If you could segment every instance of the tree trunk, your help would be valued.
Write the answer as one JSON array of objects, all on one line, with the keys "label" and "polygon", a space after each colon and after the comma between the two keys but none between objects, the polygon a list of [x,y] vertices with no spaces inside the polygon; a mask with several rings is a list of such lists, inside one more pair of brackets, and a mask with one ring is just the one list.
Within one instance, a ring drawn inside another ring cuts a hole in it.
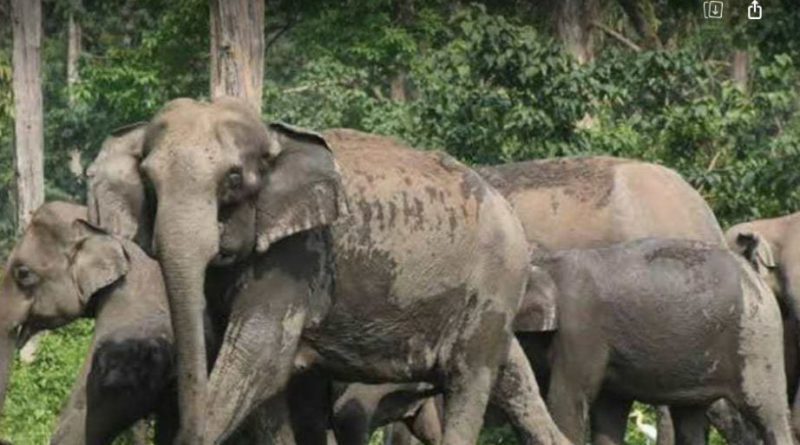
[{"label": "tree trunk", "polygon": [[[393,20],[396,25],[400,27],[406,28],[410,27],[413,23],[415,15],[414,0],[394,0],[394,5]],[[390,97],[393,101],[400,102],[405,102],[408,100],[407,87],[407,75],[404,67],[399,67],[390,80]]]},{"label": "tree trunk", "polygon": [[211,83],[210,88],[212,98],[225,95],[244,98],[260,113],[261,105],[264,69],[264,50],[265,46],[264,31],[264,0],[210,0],[211,58]]},{"label": "tree trunk", "polygon": [[743,92],[747,92],[748,82],[749,60],[749,56],[747,50],[736,50],[733,55],[732,68],[732,76],[734,83],[739,90]]},{"label": "tree trunk", "polygon": [[[78,65],[82,47],[82,29],[80,23],[76,18],[75,9],[80,8],[80,0],[73,0],[72,10],[69,12],[68,25],[67,66],[67,87],[68,101],[70,106],[74,106],[76,102],[76,93],[75,88],[80,79]],[[76,147],[71,149],[69,153],[70,157],[69,170],[78,179],[83,178],[83,169],[81,161],[81,153],[80,148]]]},{"label": "tree trunk", "polygon": [[642,46],[648,49],[662,49],[662,44],[658,35],[658,21],[655,14],[655,10],[650,0],[619,0],[619,3],[631,21],[635,30],[641,38],[643,42]]},{"label": "tree trunk", "polygon": [[398,102],[406,102],[408,98],[406,87],[407,76],[403,70],[400,70],[392,79],[390,83],[390,97],[393,101]]},{"label": "tree trunk", "polygon": [[41,61],[42,23],[41,0],[11,0],[13,43],[13,85],[15,112],[15,173],[17,197],[18,228],[20,232],[26,227],[33,213],[44,202],[43,147],[43,104],[41,82]]},{"label": "tree trunk", "polygon": [[566,49],[581,65],[593,61],[594,55],[592,29],[592,22],[596,17],[598,10],[598,0],[560,0],[555,9],[556,34]]},{"label": "tree trunk", "polygon": [[70,105],[73,105],[75,101],[75,86],[79,80],[78,64],[81,50],[81,35],[82,31],[80,23],[76,20],[74,12],[70,12],[68,22],[68,36],[67,59],[67,77],[68,97]]}]

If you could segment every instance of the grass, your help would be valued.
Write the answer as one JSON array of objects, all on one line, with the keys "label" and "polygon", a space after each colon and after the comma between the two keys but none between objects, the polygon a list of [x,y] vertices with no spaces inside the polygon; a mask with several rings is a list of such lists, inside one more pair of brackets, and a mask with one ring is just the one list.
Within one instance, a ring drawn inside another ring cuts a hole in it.
[{"label": "grass", "polygon": [[88,349],[92,328],[91,322],[83,320],[44,337],[41,342],[34,363],[27,365],[16,359],[2,419],[0,421],[0,436],[16,444],[32,445],[47,444],[61,408],[67,397]]}]

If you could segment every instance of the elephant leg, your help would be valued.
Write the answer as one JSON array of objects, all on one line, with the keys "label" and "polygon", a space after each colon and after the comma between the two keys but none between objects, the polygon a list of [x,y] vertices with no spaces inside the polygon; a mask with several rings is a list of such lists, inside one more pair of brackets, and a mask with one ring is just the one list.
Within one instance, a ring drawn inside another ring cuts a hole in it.
[{"label": "elephant leg", "polygon": [[676,445],[703,445],[707,444],[709,426],[705,413],[708,407],[704,405],[702,406],[683,406],[673,407],[670,409],[675,431],[675,441]]},{"label": "elephant leg", "polygon": [[592,403],[600,390],[608,358],[608,351],[603,345],[588,341],[583,337],[587,335],[582,333],[577,336],[571,336],[562,331],[554,338],[551,380],[547,400],[547,405],[555,423],[573,444],[585,444],[586,428],[586,419]]},{"label": "elephant leg", "polygon": [[[295,438],[298,443],[305,445],[327,445],[327,433],[332,405],[330,398],[332,393],[331,381],[321,370],[311,370],[294,374],[290,380],[287,391],[290,417]],[[348,445],[350,442],[340,441],[338,445]],[[369,442],[368,440],[362,443],[366,445]]]},{"label": "elephant leg", "polygon": [[253,412],[231,436],[224,441],[224,445],[250,445],[254,444],[275,445],[296,445],[289,414],[289,410],[285,391],[280,393],[259,405]]},{"label": "elephant leg", "polygon": [[765,445],[780,445],[793,443],[788,410],[784,398],[769,400],[765,397],[758,400],[746,401],[741,409],[742,414],[748,418],[758,426],[758,430]]},{"label": "elephant leg", "polygon": [[[247,283],[233,299],[232,309],[220,351],[208,381],[207,420],[205,427],[205,445],[218,443],[232,433],[245,418],[262,403],[285,389],[293,371],[302,333],[306,325],[310,299],[322,306],[327,297],[326,277],[329,271],[317,243],[310,243],[311,232],[284,239],[270,247],[267,253],[255,259],[253,264],[244,273],[243,281]],[[309,295],[310,291],[326,295]]]},{"label": "elephant leg", "polygon": [[593,404],[590,414],[591,418],[592,444],[597,445],[624,445],[624,438],[628,422],[628,414],[632,405],[632,400],[619,398],[613,396],[601,391],[597,398]]},{"label": "elephant leg", "polygon": [[137,421],[146,415],[146,409],[140,407],[139,398],[129,392],[122,392],[113,395],[107,393],[99,397],[94,396],[89,392],[86,427],[86,445],[110,445],[120,435]]},{"label": "elephant leg", "polygon": [[492,393],[491,403],[503,411],[516,431],[519,442],[524,445],[543,444],[559,444],[568,443],[567,439],[560,431],[551,417],[543,400],[534,374],[522,348],[517,340],[513,338],[506,363],[502,366]]},{"label": "elephant leg", "polygon": [[656,411],[657,445],[673,445],[676,443],[675,434],[675,428],[669,407],[664,406],[655,406]]},{"label": "elephant leg", "polygon": [[449,374],[444,393],[444,409],[445,415],[443,445],[472,445],[477,443],[490,393],[496,377],[496,372],[484,366],[477,366],[464,368],[455,373]]},{"label": "elephant leg", "polygon": [[706,414],[709,421],[719,432],[723,437],[728,445],[752,445],[760,443],[760,436],[755,426],[742,417],[740,413],[727,400],[721,399],[711,405]]},{"label": "elephant leg", "polygon": [[[442,439],[442,424],[437,405],[437,398],[431,397],[426,400],[413,417],[405,420],[406,428],[401,428],[396,425],[394,429],[401,431],[410,431],[410,433],[425,445],[438,445]],[[412,445],[412,440],[401,441],[393,442],[393,445]],[[401,433],[406,435],[409,433]]]},{"label": "elephant leg", "polygon": [[[743,322],[742,330],[748,334],[742,336],[738,351],[743,360],[741,364],[738,391],[729,399],[747,419],[755,424],[765,445],[792,444],[793,440],[787,395],[786,368],[785,370],[782,326],[773,324],[769,307],[763,307]],[[779,312],[775,307],[774,313]]]},{"label": "elephant leg", "polygon": [[[513,336],[505,333],[504,321],[498,319],[485,323],[481,323],[481,332],[459,337],[452,348],[452,358],[445,372],[443,390],[444,412],[443,445],[474,445],[478,441],[488,403],[500,368],[506,355],[508,342],[498,341],[489,347],[477,341],[477,337],[500,339],[504,337],[519,349],[519,346]],[[523,355],[520,349],[515,355]]]}]

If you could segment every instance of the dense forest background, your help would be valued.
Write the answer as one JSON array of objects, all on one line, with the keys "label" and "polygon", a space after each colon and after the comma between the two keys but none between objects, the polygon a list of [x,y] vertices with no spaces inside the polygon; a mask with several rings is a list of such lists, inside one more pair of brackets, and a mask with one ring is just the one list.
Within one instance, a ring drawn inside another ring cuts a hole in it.
[{"label": "dense forest background", "polygon": [[[701,0],[569,0],[549,1],[503,0],[476,3],[438,0],[267,0],[266,5],[266,58],[263,117],[317,129],[344,127],[397,136],[416,147],[445,150],[470,163],[490,163],[578,154],[604,154],[650,160],[675,168],[705,196],[723,224],[800,211],[800,12],[796,0],[764,1],[764,20],[746,20],[748,0],[726,1],[723,20],[704,20]],[[209,81],[209,17],[208,0],[44,0],[44,41],[45,181],[47,198],[84,201],[84,171],[105,138],[116,127],[147,119],[167,100],[181,96],[207,98]],[[18,365],[1,432],[21,444],[44,443],[82,354],[89,325],[77,325],[62,335],[48,337],[34,365]],[[8,252],[18,229],[15,221],[10,26],[0,25],[0,260]],[[68,25],[70,17],[83,31],[76,78],[67,84]],[[9,23],[8,0],[0,0],[0,24]],[[503,434],[487,437],[487,444],[513,443]]]}]

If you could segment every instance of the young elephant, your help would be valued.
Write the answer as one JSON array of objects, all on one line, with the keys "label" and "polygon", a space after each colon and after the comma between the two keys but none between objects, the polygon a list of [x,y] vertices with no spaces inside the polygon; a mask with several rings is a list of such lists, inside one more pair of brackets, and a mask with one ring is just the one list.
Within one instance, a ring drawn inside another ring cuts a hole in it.
[{"label": "young elephant", "polygon": [[727,244],[732,250],[741,254],[748,260],[758,273],[762,275],[778,298],[784,310],[785,352],[788,379],[787,396],[793,402],[793,426],[796,435],[800,434],[800,400],[798,396],[800,372],[798,361],[800,354],[800,346],[797,329],[798,323],[798,311],[797,302],[800,297],[800,212],[781,217],[758,220],[737,224],[726,231]]},{"label": "young elephant", "polygon": [[792,444],[788,408],[784,392],[785,384],[781,318],[776,298],[748,264],[733,252],[696,241],[647,239],[604,248],[566,251],[547,256],[536,263],[552,278],[558,302],[557,319],[559,327],[551,348],[552,373],[547,403],[557,424],[574,443],[584,443],[585,413],[590,407],[601,408],[608,424],[616,423],[616,431],[602,431],[607,437],[622,443],[629,408],[633,400],[672,406],[679,444],[704,443],[705,420],[703,414],[710,404],[721,397],[727,399],[759,427],[762,438],[766,444]]},{"label": "young elephant", "polygon": [[[118,239],[86,223],[86,207],[60,202],[44,204],[36,211],[28,228],[10,256],[0,295],[0,325],[7,334],[3,346],[3,390],[9,376],[14,336],[20,345],[39,330],[57,328],[82,317],[96,318],[95,331],[89,352],[51,442],[58,445],[107,444],[136,421],[155,411],[160,419],[157,438],[174,434],[176,412],[168,412],[174,396],[173,346],[166,296],[159,266],[131,242]],[[6,394],[0,393],[0,404]]]}]

